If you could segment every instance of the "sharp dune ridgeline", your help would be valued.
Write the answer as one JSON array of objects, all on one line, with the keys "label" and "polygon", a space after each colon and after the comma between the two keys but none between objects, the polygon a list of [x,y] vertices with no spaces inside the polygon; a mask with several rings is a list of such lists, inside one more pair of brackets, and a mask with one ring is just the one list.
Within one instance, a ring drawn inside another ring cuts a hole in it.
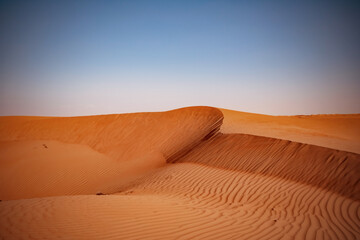
[{"label": "sharp dune ridgeline", "polygon": [[165,112],[120,114],[79,117],[0,117],[0,216],[0,239],[360,239],[360,115],[268,116],[207,107],[190,107]]}]

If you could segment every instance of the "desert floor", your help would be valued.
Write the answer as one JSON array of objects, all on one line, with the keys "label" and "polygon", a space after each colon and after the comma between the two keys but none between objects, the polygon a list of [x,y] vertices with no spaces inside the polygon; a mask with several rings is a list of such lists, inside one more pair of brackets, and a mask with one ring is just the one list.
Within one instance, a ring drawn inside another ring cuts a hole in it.
[{"label": "desert floor", "polygon": [[208,107],[190,107],[165,112],[120,114],[78,117],[0,117],[0,239],[246,239],[360,239],[360,114],[340,115],[274,116],[248,113]]}]

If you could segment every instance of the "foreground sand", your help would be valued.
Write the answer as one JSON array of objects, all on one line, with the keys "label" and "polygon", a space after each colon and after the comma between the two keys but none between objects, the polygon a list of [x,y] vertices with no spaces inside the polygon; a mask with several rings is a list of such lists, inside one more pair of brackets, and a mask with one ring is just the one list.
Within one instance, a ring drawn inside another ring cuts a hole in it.
[{"label": "foreground sand", "polygon": [[[244,113],[205,107],[194,107],[159,113],[147,113],[69,118],[0,117],[0,200],[0,238],[7,239],[360,239],[360,168],[359,143],[355,133],[359,130],[360,122],[358,115],[333,116],[329,119],[317,117],[292,117],[284,123],[268,120],[271,116],[266,116],[262,119],[244,120]],[[326,126],[320,129],[317,124]],[[94,195],[100,192],[107,195]]]}]

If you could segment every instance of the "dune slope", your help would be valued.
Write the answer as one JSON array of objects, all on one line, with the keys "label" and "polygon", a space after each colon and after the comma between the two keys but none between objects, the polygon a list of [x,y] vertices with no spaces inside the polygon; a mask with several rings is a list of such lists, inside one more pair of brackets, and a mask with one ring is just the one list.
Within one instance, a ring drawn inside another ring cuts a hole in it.
[{"label": "dune slope", "polygon": [[190,149],[211,132],[219,128],[222,122],[223,116],[218,109],[207,107],[190,107],[166,112],[95,116],[62,118],[26,117],[0,117],[0,191],[0,199],[15,199],[73,194],[94,194],[98,192],[114,192],[120,184],[130,180],[137,176],[166,163],[166,159],[185,149]]},{"label": "dune slope", "polygon": [[170,162],[193,162],[225,169],[238,170],[248,172],[273,176],[296,181],[327,189],[360,201],[360,155],[321,147],[278,139],[241,134],[218,134],[207,141],[203,141],[199,146],[195,148],[180,159],[169,159]]}]

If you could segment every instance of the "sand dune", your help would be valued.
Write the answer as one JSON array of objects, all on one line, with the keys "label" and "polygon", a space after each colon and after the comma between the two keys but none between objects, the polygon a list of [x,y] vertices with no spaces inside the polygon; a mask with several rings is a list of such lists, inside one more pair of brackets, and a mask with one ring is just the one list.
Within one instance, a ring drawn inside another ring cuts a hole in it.
[{"label": "sand dune", "polygon": [[[206,107],[194,107],[159,113],[146,113],[69,118],[15,117],[0,117],[0,193],[3,200],[0,204],[0,239],[360,239],[360,156],[355,149],[359,144],[356,132],[360,125],[357,115],[293,117],[256,116],[252,114],[222,110]],[[96,196],[95,192],[112,193],[107,195]]]},{"label": "sand dune", "polygon": [[160,151],[167,157],[186,147],[190,143],[197,141],[214,129],[220,127],[223,117],[222,113],[218,109],[207,107],[190,107],[166,112],[125,114],[59,118],[52,117],[48,118],[40,117],[4,117],[0,118],[0,141],[29,140],[56,140],[61,142],[87,145],[97,151],[104,154],[117,161],[129,161],[129,158],[140,156],[147,152]]},{"label": "sand dune", "polygon": [[84,117],[58,118],[30,117],[0,117],[0,181],[0,200],[15,199],[61,195],[106,193],[115,192],[119,185],[151,169],[164,165],[167,159],[181,150],[191,148],[212,131],[220,127],[223,116],[219,110],[207,107],[200,107],[196,108],[185,108],[168,112],[94,116]]},{"label": "sand dune", "polygon": [[331,148],[341,150],[357,153],[360,153],[360,114],[351,114],[309,115],[287,116],[274,116],[241,112],[224,109],[221,109],[224,115],[224,123],[221,128],[222,133],[240,133],[261,136],[283,139]]},{"label": "sand dune", "polygon": [[278,177],[308,184],[327,189],[360,201],[360,184],[359,180],[360,166],[359,162],[360,158],[358,154],[350,153],[311,145],[270,138],[240,134],[219,134],[207,141],[205,141],[184,156],[178,159],[169,159],[170,162],[190,162],[199,163],[219,168],[234,170]]}]

